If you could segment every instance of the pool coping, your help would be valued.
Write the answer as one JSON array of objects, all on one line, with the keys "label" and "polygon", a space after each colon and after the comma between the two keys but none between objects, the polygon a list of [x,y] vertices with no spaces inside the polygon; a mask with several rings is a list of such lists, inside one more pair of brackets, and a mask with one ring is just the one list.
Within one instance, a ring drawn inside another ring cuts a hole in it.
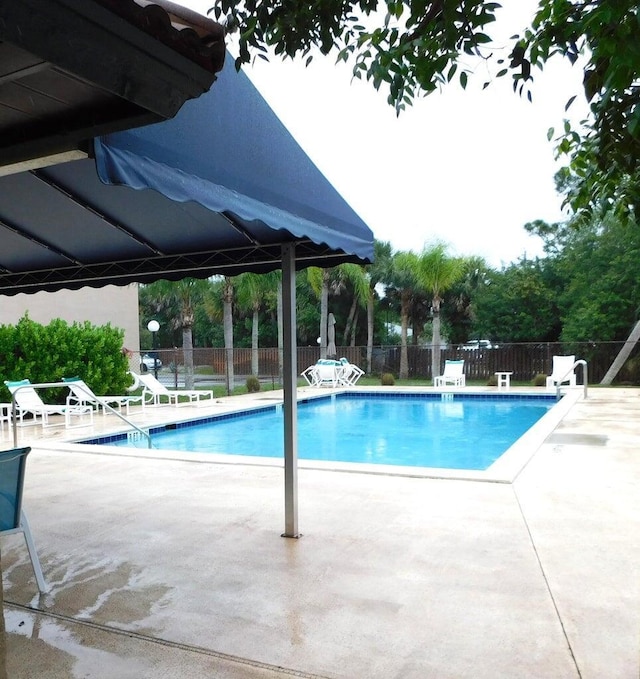
[{"label": "pool coping", "polygon": [[[299,470],[307,470],[392,476],[513,484],[547,438],[555,429],[583,393],[582,388],[564,390],[561,399],[493,463],[485,470],[468,470],[426,467],[408,467],[404,466],[298,459],[297,465]],[[57,452],[83,453],[164,460],[184,461],[199,464],[218,464],[242,466],[285,467],[282,458],[211,453],[186,452],[174,450],[144,449],[133,447],[119,447],[79,442],[80,438],[71,440],[48,443],[48,447]],[[374,387],[358,387],[326,390],[298,391],[298,403],[337,394],[349,393],[440,394],[452,393],[464,396],[514,398],[512,397],[550,396],[549,391],[542,394],[526,389],[513,388],[507,392],[488,389],[438,389],[419,387],[384,388]],[[163,428],[172,425],[267,408],[282,403],[282,398],[258,398],[249,403],[244,403],[236,408],[215,415],[209,414],[201,416],[174,417],[154,427]],[[127,429],[122,428],[109,434],[93,437],[98,438],[125,433]],[[154,430],[153,423],[148,428]],[[92,438],[83,435],[82,439]]]}]

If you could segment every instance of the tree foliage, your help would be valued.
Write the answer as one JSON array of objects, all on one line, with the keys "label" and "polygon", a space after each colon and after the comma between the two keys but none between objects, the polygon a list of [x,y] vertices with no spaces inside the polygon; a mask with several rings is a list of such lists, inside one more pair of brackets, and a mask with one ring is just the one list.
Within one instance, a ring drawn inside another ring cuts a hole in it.
[{"label": "tree foliage", "polygon": [[464,264],[462,259],[452,257],[448,254],[446,244],[438,243],[429,248],[425,248],[419,258],[417,274],[421,285],[431,297],[432,329],[432,374],[435,378],[440,375],[440,356],[441,344],[440,321],[440,310],[445,294],[462,276],[464,272]]},{"label": "tree foliage", "polygon": [[[464,88],[479,60],[483,60],[487,68],[474,70],[490,74],[490,78],[511,77],[515,91],[532,99],[534,75],[554,57],[564,57],[584,70],[584,93],[591,108],[591,117],[583,128],[573,129],[568,122],[558,137],[553,130],[559,154],[567,157],[566,175],[572,179],[566,200],[587,219],[597,209],[614,210],[619,214],[637,211],[639,191],[640,128],[639,81],[640,70],[639,11],[636,0],[539,0],[537,11],[528,25],[511,38],[507,56],[497,49],[491,36],[499,29],[499,3],[482,0],[383,0],[316,0],[306,3],[265,0],[218,0],[210,11],[216,20],[225,20],[228,31],[237,31],[239,48],[238,67],[256,55],[267,60],[268,47],[283,57],[303,56],[310,62],[316,48],[324,55],[334,52],[338,60],[352,63],[354,77],[368,80],[376,89],[385,88],[389,102],[399,112],[420,96],[428,94],[455,80]],[[579,92],[566,93],[568,107]]]},{"label": "tree foliage", "polygon": [[640,17],[638,3],[630,0],[578,2],[574,0],[547,0],[541,2],[531,29],[527,30],[521,43],[521,71],[536,66],[542,69],[549,58],[557,54],[584,65],[584,92],[592,114],[583,131],[573,129],[567,122],[557,141],[558,156],[566,156],[569,165],[563,170],[567,187],[567,201],[581,218],[586,221],[607,211],[612,211],[619,216],[625,216],[632,212],[636,214],[640,197],[638,161],[640,157],[640,42],[638,36]]},{"label": "tree foliage", "polygon": [[447,295],[447,301],[442,310],[442,319],[448,330],[448,339],[453,344],[462,344],[473,336],[473,329],[472,325],[475,319],[475,308],[473,304],[482,288],[490,283],[488,279],[491,269],[485,260],[480,257],[469,257],[462,260],[462,275],[450,288]]},{"label": "tree foliage", "polygon": [[546,235],[546,249],[549,254],[544,264],[549,287],[555,290],[560,316],[561,328],[560,339],[567,342],[582,341],[624,341],[640,314],[640,233],[634,221],[609,216],[603,220],[594,220],[577,229],[568,224],[548,225],[536,222],[535,228]]},{"label": "tree foliage", "polygon": [[237,30],[239,46],[238,64],[249,61],[253,53],[266,58],[267,47],[273,48],[276,54],[292,58],[297,55],[306,56],[310,62],[315,47],[324,55],[336,50],[338,61],[352,61],[354,78],[367,78],[377,90],[384,85],[388,90],[388,101],[400,111],[419,94],[434,91],[439,85],[456,79],[465,87],[469,73],[462,67],[458,73],[460,56],[478,54],[491,40],[484,29],[494,21],[499,4],[482,0],[436,0],[432,2],[416,2],[388,0],[382,4],[376,0],[317,0],[307,3],[273,2],[269,0],[220,0],[210,11],[218,21],[226,18],[228,31]]},{"label": "tree foliage", "polygon": [[400,311],[400,323],[401,327],[400,336],[401,343],[400,378],[407,379],[409,371],[407,343],[409,323],[412,307],[416,305],[418,296],[426,291],[420,287],[420,282],[418,274],[419,266],[419,256],[412,251],[398,251],[392,256],[387,281],[386,296],[398,303]]},{"label": "tree foliage", "polygon": [[473,336],[490,338],[502,342],[555,341],[559,332],[559,315],[555,291],[547,285],[544,273],[543,263],[539,260],[522,260],[498,272],[493,272],[488,275],[487,285],[479,289],[473,304],[474,308]]},{"label": "tree foliage", "polygon": [[[525,258],[498,271],[489,267],[483,259],[474,257],[459,261],[446,255],[444,246],[417,254],[411,251],[393,251],[389,243],[376,243],[377,260],[373,265],[301,270],[297,275],[297,343],[316,347],[322,312],[317,292],[326,287],[331,310],[336,318],[337,342],[367,348],[367,356],[372,355],[374,345],[397,343],[401,345],[401,370],[408,372],[407,348],[409,329],[413,330],[412,342],[425,344],[437,336],[435,307],[442,303],[441,314],[449,344],[459,345],[471,338],[485,338],[503,343],[559,341],[570,342],[624,341],[640,315],[640,231],[635,220],[610,216],[604,220],[594,219],[577,230],[572,223],[548,223],[538,220],[526,225],[527,231],[543,240],[546,257],[533,260]],[[223,301],[226,293],[229,309],[233,301],[232,343],[236,346],[252,346],[252,318],[229,296],[228,281],[237,284],[236,297],[243,298],[241,279],[212,281],[204,302],[194,305],[193,313],[202,329],[196,332],[205,346],[223,346]],[[250,277],[249,295],[244,305],[259,312],[260,346],[277,346],[277,320],[270,283],[260,293]],[[155,309],[181,317],[180,305],[163,304],[150,307],[146,292],[141,294],[144,324]],[[356,324],[355,313],[361,316],[353,339],[345,340],[345,329]],[[387,324],[400,322],[400,337],[388,337]],[[454,264],[455,275],[445,280],[439,265]],[[171,327],[173,321],[157,316],[161,322]],[[366,293],[367,323],[362,302]],[[384,297],[377,295],[384,287]]]}]

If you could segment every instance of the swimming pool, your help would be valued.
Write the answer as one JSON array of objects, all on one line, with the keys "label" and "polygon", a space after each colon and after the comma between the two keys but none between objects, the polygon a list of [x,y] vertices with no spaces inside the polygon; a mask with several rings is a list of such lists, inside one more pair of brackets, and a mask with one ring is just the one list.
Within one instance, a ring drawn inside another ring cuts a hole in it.
[{"label": "swimming pool", "polygon": [[[461,395],[457,394],[368,394],[350,392],[303,401],[298,404],[298,454],[301,459],[457,469],[485,470],[557,403],[554,396]],[[266,406],[258,409],[152,429],[152,445],[155,449],[283,458],[283,416],[281,407]],[[85,442],[129,447],[135,444],[130,435],[124,434]]]}]

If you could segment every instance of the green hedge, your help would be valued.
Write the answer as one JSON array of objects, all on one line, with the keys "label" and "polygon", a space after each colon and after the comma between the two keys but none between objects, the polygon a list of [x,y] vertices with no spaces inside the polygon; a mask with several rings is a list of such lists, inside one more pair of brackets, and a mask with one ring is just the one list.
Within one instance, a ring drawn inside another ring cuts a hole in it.
[{"label": "green hedge", "polygon": [[[99,395],[124,393],[131,384],[128,361],[123,351],[123,330],[106,325],[94,326],[88,322],[70,324],[60,319],[55,319],[45,326],[34,322],[26,315],[14,326],[0,325],[0,367],[2,378],[2,401],[10,401],[10,395],[3,381],[27,379],[34,383],[59,382],[65,377],[81,377]],[[44,402],[62,402],[68,393],[66,389],[52,390],[41,392]]]}]

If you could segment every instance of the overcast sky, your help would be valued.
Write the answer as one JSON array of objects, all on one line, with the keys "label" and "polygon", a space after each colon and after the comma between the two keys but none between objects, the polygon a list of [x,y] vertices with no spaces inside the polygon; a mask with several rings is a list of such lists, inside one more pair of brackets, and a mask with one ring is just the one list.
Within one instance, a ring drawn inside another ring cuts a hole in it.
[{"label": "overcast sky", "polygon": [[[453,85],[420,101],[397,117],[393,108],[386,103],[386,93],[376,92],[369,83],[351,80],[351,67],[335,64],[335,57],[317,57],[306,69],[302,62],[260,61],[243,69],[308,155],[371,229],[378,240],[389,240],[395,249],[420,251],[424,245],[439,240],[449,244],[451,254],[484,256],[490,265],[499,266],[526,256],[541,255],[541,242],[527,235],[522,225],[535,219],[562,220],[561,197],[555,194],[553,176],[559,166],[553,160],[553,145],[547,141],[547,128],[562,126],[567,98],[581,92],[581,71],[563,62],[552,63],[535,79],[533,104],[515,95],[507,78],[481,90],[487,76],[482,70],[465,91]],[[534,0],[505,0],[499,24],[505,37],[521,30],[537,4]],[[213,3],[209,0],[180,0],[184,4],[204,13]],[[571,110],[574,121],[583,117],[587,106],[578,100]]]}]

